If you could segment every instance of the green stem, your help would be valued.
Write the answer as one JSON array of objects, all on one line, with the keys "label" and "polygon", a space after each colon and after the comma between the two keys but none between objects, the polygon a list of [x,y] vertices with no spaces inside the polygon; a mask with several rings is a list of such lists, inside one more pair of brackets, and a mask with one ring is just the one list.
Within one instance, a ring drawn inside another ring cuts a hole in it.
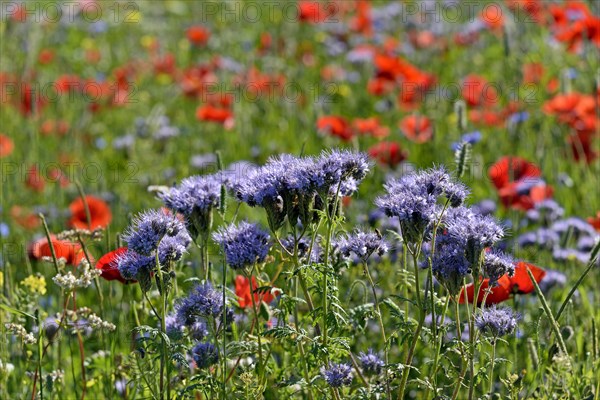
[{"label": "green stem", "polygon": [[527,272],[533,284],[540,301],[545,312],[550,321],[551,325],[556,337],[561,351],[565,356],[569,357],[560,329],[559,325],[554,317],[550,308],[537,282],[533,276],[529,268],[527,268]]},{"label": "green stem", "polygon": [[590,262],[587,267],[586,269],[572,288],[563,302],[555,318],[557,322],[565,309],[571,298],[574,294],[579,286],[583,281],[587,275],[595,265],[595,262]]},{"label": "green stem", "polygon": [[375,307],[377,314],[383,342],[384,344],[384,349],[385,371],[384,370],[386,387],[387,397],[391,400],[391,392],[388,371],[389,360],[388,355],[388,347],[384,324],[382,316],[376,291],[376,287],[371,275],[368,266],[366,259],[363,263],[364,270],[367,277],[371,286],[372,291],[374,298]]},{"label": "green stem", "polygon": [[493,377],[495,360],[496,350],[496,340],[494,337],[492,344],[491,366],[490,370],[489,383],[489,389],[490,397],[493,393],[494,383]]},{"label": "green stem", "polygon": [[418,258],[421,248],[421,243],[419,243],[417,250],[413,254],[413,259],[415,279],[417,302],[419,309],[419,318],[417,327],[414,332],[409,350],[402,373],[402,378],[400,386],[398,399],[400,400],[404,399],[404,395],[413,358],[416,347],[424,322],[425,316],[424,305],[421,298],[421,288],[419,276],[419,271]]},{"label": "green stem", "polygon": [[254,296],[252,281],[252,271],[245,277],[247,277],[251,298],[252,303],[255,322],[257,329],[258,350],[259,354],[259,372],[264,368],[262,351],[261,334],[260,324],[258,318],[258,312],[256,308],[256,302]]}]

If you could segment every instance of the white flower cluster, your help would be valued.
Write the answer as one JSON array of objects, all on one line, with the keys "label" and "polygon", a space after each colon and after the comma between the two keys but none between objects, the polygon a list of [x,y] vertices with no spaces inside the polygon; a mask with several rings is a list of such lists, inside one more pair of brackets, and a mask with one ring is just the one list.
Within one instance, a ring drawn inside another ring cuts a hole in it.
[{"label": "white flower cluster", "polygon": [[52,278],[55,283],[62,288],[68,291],[72,291],[76,288],[84,288],[89,286],[95,278],[101,275],[101,270],[97,269],[90,269],[89,262],[88,264],[86,260],[81,263],[82,274],[77,278],[70,270],[65,274],[58,274]]},{"label": "white flower cluster", "polygon": [[117,328],[114,324],[104,321],[99,317],[93,313],[91,309],[87,307],[80,307],[77,311],[67,310],[67,315],[70,320],[74,322],[82,319],[86,321],[85,326],[94,329],[103,329],[109,331],[113,331]]},{"label": "white flower cluster", "polygon": [[90,326],[94,329],[98,328],[110,331],[113,331],[117,328],[114,324],[104,321],[99,317],[95,314],[90,314],[88,317],[88,321]]},{"label": "white flower cluster", "polygon": [[0,370],[2,373],[2,375],[6,376],[10,374],[14,369],[14,365],[11,363],[6,363],[5,365],[1,359],[0,361]]},{"label": "white flower cluster", "polygon": [[37,340],[33,334],[28,332],[22,325],[18,324],[10,323],[5,323],[5,327],[8,331],[21,338],[25,344],[35,344]]},{"label": "white flower cluster", "polygon": [[[57,265],[60,270],[64,269],[66,266],[66,259],[62,257],[58,257],[57,260]],[[54,262],[52,257],[50,256],[44,256],[40,259],[43,261],[51,264]]]}]

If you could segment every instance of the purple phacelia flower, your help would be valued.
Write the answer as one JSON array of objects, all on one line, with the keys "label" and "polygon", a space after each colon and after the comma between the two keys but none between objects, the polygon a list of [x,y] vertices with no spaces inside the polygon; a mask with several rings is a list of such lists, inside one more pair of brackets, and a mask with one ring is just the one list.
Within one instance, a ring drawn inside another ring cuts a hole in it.
[{"label": "purple phacelia flower", "polygon": [[367,375],[377,375],[381,373],[381,371],[385,364],[381,357],[375,353],[370,348],[367,353],[361,352],[359,355],[359,359],[363,372]]},{"label": "purple phacelia flower", "polygon": [[211,284],[208,282],[194,287],[187,297],[180,299],[176,307],[176,314],[179,321],[187,326],[194,324],[200,318],[217,317],[222,313],[224,306],[222,293],[214,289]]},{"label": "purple phacelia flower", "polygon": [[191,351],[191,356],[195,363],[197,368],[204,369],[209,367],[217,363],[219,358],[219,355],[216,348],[212,343],[208,342],[200,342],[193,347]]},{"label": "purple phacelia flower", "polygon": [[188,233],[183,223],[177,219],[174,215],[169,215],[157,210],[152,210],[141,213],[135,218],[123,237],[127,244],[129,249],[143,255],[148,256],[152,255],[157,249],[161,240],[166,237],[178,238],[182,245],[187,246],[191,242],[191,238]]},{"label": "purple phacelia flower", "polygon": [[255,263],[260,263],[264,262],[271,247],[270,238],[269,234],[255,225],[244,221],[236,225],[232,224],[225,228],[220,229],[217,233],[213,234],[213,238],[221,247],[225,255],[227,264],[234,269],[243,269],[248,267],[252,267]]},{"label": "purple phacelia flower", "polygon": [[510,308],[504,307],[497,307],[495,305],[483,309],[481,313],[475,317],[475,325],[482,333],[490,333],[495,338],[501,337],[511,333],[515,330],[519,316],[513,312]]},{"label": "purple phacelia flower", "polygon": [[388,243],[384,240],[379,232],[372,232],[358,231],[358,230],[350,234],[343,236],[337,239],[336,247],[343,257],[348,258],[353,254],[360,258],[364,263],[374,252],[380,256],[381,256],[387,252],[389,248]]},{"label": "purple phacelia flower", "polygon": [[339,363],[330,363],[328,367],[321,367],[321,374],[329,386],[336,388],[347,386],[351,385],[353,378],[352,372],[352,368],[349,364]]},{"label": "purple phacelia flower", "polygon": [[514,259],[509,255],[497,250],[493,250],[485,253],[483,267],[483,273],[485,277],[489,278],[489,286],[495,286],[500,278],[506,274],[511,277],[514,275],[515,270]]}]

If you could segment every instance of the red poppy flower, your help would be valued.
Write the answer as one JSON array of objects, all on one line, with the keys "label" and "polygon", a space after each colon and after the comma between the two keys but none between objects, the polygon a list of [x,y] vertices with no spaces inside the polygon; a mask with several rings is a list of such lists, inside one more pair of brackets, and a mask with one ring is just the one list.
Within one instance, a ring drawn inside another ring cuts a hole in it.
[{"label": "red poppy flower", "polygon": [[[241,275],[237,275],[235,279],[235,292],[238,297],[239,305],[243,308],[252,307],[252,300],[249,283],[247,278]],[[275,297],[269,292],[264,293],[254,293],[254,301],[259,304],[262,300],[266,303],[270,303]],[[252,289],[253,291],[257,289],[257,285],[256,280],[254,276],[252,276]]]},{"label": "red poppy flower", "polygon": [[424,143],[432,139],[433,133],[433,129],[430,121],[427,117],[415,114],[404,117],[400,123],[400,127],[404,135],[410,140],[417,143]]},{"label": "red poppy flower", "polygon": [[198,120],[203,121],[207,121],[220,123],[226,126],[233,123],[233,112],[226,108],[218,107],[207,104],[199,107],[196,112],[196,116]]},{"label": "red poppy flower", "polygon": [[467,104],[474,107],[483,106],[490,106],[495,104],[498,102],[499,98],[496,88],[493,84],[491,84],[483,77],[476,75],[469,75],[463,80],[462,95]]},{"label": "red poppy flower", "polygon": [[372,33],[371,5],[368,1],[364,0],[358,0],[356,7],[356,15],[351,22],[351,26],[353,30],[361,33],[369,37]]},{"label": "red poppy flower", "polygon": [[588,223],[593,226],[596,230],[600,232],[600,211],[598,211],[594,217],[591,217],[587,218]]},{"label": "red poppy flower", "polygon": [[351,128],[347,120],[342,117],[333,115],[327,115],[329,116],[324,116],[318,119],[317,124],[317,129],[330,135],[338,137],[345,141],[350,141],[354,135],[354,133]]},{"label": "red poppy flower", "polygon": [[[504,274],[498,281],[498,285],[492,288],[486,299],[486,305],[496,304],[504,301],[510,298],[511,293],[510,290],[510,280],[508,276]],[[466,292],[469,303],[473,303],[475,289],[472,282],[462,289],[459,295],[459,303],[462,304],[465,302],[465,297],[464,292],[466,289]],[[489,279],[484,279],[481,283],[477,301],[480,305],[485,295],[485,291],[489,288]]]},{"label": "red poppy flower", "polygon": [[14,143],[11,138],[3,134],[0,134],[0,158],[7,157],[13,152],[14,148]]},{"label": "red poppy flower", "polygon": [[96,269],[102,270],[101,277],[109,281],[113,280],[117,280],[122,283],[128,283],[133,282],[122,277],[117,265],[118,257],[125,253],[128,249],[125,247],[121,247],[102,256],[98,261],[96,265]]},{"label": "red poppy flower", "polygon": [[527,269],[529,269],[538,284],[543,279],[546,274],[545,270],[532,264],[520,261],[516,263],[514,276],[510,278],[511,284],[511,291],[520,294],[526,294],[531,293],[536,290],[527,273]]},{"label": "red poppy flower", "polygon": [[553,193],[553,188],[547,185],[542,181],[528,182],[526,178],[517,182],[512,182],[497,191],[501,201],[505,207],[511,207],[520,210],[528,210],[534,207],[535,204],[552,197]]},{"label": "red poppy flower", "polygon": [[358,118],[354,119],[352,123],[354,128],[359,134],[364,135],[368,135],[372,136],[376,138],[383,138],[389,136],[389,127],[384,126],[380,125],[379,121],[377,117],[372,117],[364,119]]},{"label": "red poppy flower", "polygon": [[527,178],[535,178],[541,176],[541,172],[538,167],[522,158],[518,157],[505,156],[500,159],[493,165],[489,169],[488,174],[497,189],[500,189],[506,186],[511,182],[518,181]]},{"label": "red poppy flower", "polygon": [[39,169],[37,165],[31,165],[27,171],[26,176],[26,185],[31,189],[37,192],[42,192],[45,187],[45,181],[41,174]]},{"label": "red poppy flower", "polygon": [[47,64],[51,63],[54,59],[54,51],[51,49],[42,49],[38,57],[38,62],[41,64]]},{"label": "red poppy flower", "polygon": [[192,44],[197,45],[205,45],[210,37],[210,31],[204,26],[197,25],[191,27],[186,31],[186,35],[188,39]]},{"label": "red poppy flower", "polygon": [[[77,243],[57,239],[54,235],[51,235],[51,243],[57,258],[64,258],[69,265],[77,266],[86,257],[80,245]],[[43,257],[52,257],[52,253],[50,247],[46,238],[42,238],[30,245],[28,251],[32,258],[39,260]]]},{"label": "red poppy flower", "polygon": [[110,209],[106,202],[100,198],[87,195],[85,199],[88,206],[90,217],[90,224],[88,224],[84,202],[81,197],[76,198],[69,206],[71,217],[69,220],[69,226],[78,229],[91,229],[104,228],[112,221],[112,214]]},{"label": "red poppy flower", "polygon": [[399,144],[395,142],[384,142],[386,141],[375,144],[368,151],[369,156],[383,165],[386,165],[393,168],[403,161],[407,158],[407,152],[403,150]]},{"label": "red poppy flower", "polygon": [[31,230],[37,228],[40,224],[40,220],[38,216],[30,211],[22,207],[17,205],[13,205],[10,210],[10,215],[13,220],[19,225],[24,228]]},{"label": "red poppy flower", "polygon": [[535,62],[536,63],[528,63],[524,64],[522,69],[523,79],[523,83],[539,83],[544,75],[545,70],[543,64]]},{"label": "red poppy flower", "polygon": [[319,1],[301,0],[298,3],[298,17],[301,22],[312,23],[314,24],[322,22],[329,18],[333,17],[337,13],[337,9],[336,5],[323,3]]},{"label": "red poppy flower", "polygon": [[[486,299],[486,305],[496,304],[509,299],[512,294],[527,294],[533,292],[535,289],[533,284],[527,273],[527,268],[531,271],[533,276],[538,284],[546,274],[544,270],[532,264],[524,262],[517,262],[515,265],[515,272],[513,278],[506,275],[502,276],[498,281],[498,285],[492,288]],[[469,303],[472,303],[474,298],[474,286],[472,282],[462,289],[459,298],[459,304],[464,303],[464,292],[465,288]],[[484,279],[481,284],[481,288],[478,297],[478,305],[482,302],[485,295],[485,291],[489,286],[489,279]]]}]

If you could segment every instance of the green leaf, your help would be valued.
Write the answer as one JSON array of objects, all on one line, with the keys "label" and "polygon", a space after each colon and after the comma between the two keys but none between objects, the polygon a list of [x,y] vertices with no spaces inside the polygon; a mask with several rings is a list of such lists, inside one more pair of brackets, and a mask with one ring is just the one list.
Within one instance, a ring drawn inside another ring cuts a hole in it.
[{"label": "green leaf", "polygon": [[18,315],[22,315],[30,318],[35,320],[36,318],[30,314],[27,313],[11,307],[4,304],[0,304],[0,308],[1,308],[10,313]]}]

